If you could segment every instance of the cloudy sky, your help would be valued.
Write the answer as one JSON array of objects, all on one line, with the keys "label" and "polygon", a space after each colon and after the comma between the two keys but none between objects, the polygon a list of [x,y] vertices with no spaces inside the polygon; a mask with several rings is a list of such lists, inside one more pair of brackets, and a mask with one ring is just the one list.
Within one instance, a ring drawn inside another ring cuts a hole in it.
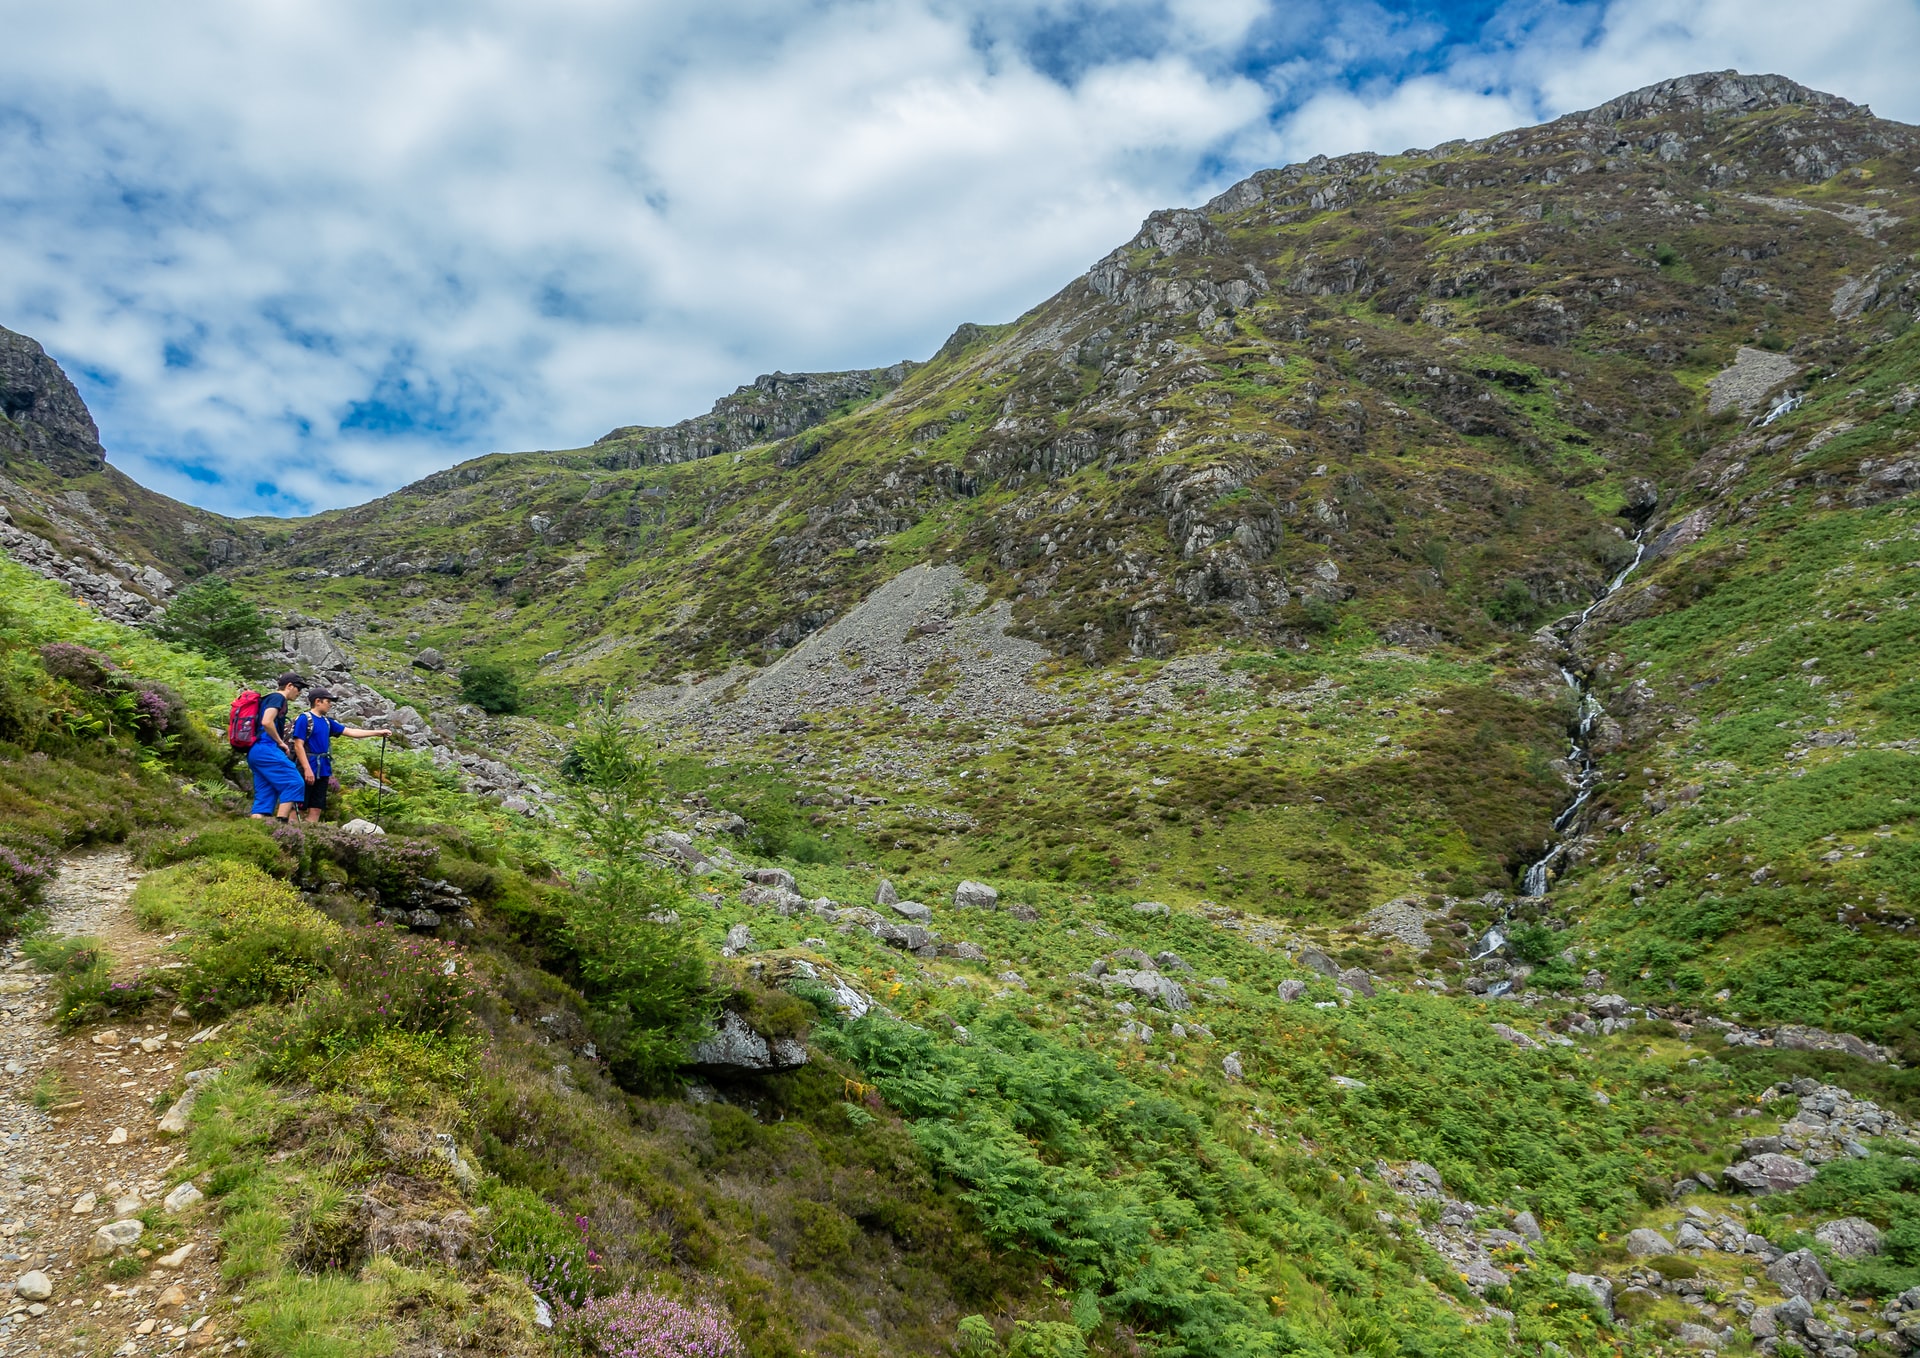
[{"label": "cloudy sky", "polygon": [[761,372],[870,366],[929,354],[958,322],[1011,319],[1126,238],[1151,208],[1196,202],[1258,167],[1359,149],[1397,151],[1556,116],[1672,74],[1725,67],[1778,72],[1920,122],[1920,0],[1465,0],[1451,5],[1332,0],[210,0],[188,5],[0,0],[0,324],[40,338],[84,389],[113,460],[150,487],[224,512],[289,514],[356,502],[483,451],[583,445],[616,424],[673,422]]}]

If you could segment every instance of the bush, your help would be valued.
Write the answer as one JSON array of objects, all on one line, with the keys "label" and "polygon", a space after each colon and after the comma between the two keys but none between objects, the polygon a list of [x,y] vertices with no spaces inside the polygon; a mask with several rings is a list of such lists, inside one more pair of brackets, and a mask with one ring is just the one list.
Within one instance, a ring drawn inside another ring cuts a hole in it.
[{"label": "bush", "polygon": [[[327,973],[330,950],[340,938],[340,927],[308,906],[291,886],[248,865],[211,860],[195,865],[181,875],[187,880],[205,884],[197,904],[187,907],[198,921],[179,988],[182,998],[196,1007],[229,1011],[252,1004],[295,997]],[[159,915],[158,893],[135,912]]]},{"label": "bush", "polygon": [[275,827],[273,841],[295,858],[299,880],[315,885],[324,877],[322,866],[329,863],[339,868],[350,885],[373,893],[384,903],[397,906],[417,896],[438,862],[439,849],[430,842],[394,835],[350,834],[337,827],[304,824]]},{"label": "bush", "polygon": [[618,1077],[632,1086],[655,1085],[679,1067],[690,1041],[700,1032],[717,1005],[705,954],[684,926],[658,921],[687,902],[677,877],[652,865],[644,855],[646,833],[653,822],[659,778],[611,707],[592,718],[574,747],[579,755],[579,779],[570,785],[573,825],[594,865],[594,878],[572,907],[564,931],[583,988],[594,1007],[595,1033]]},{"label": "bush", "polygon": [[15,848],[0,844],[0,927],[38,905],[44,897],[45,888],[55,874],[56,862],[53,854],[43,846]]},{"label": "bush", "polygon": [[1487,612],[1495,622],[1512,627],[1524,627],[1538,615],[1539,608],[1530,590],[1523,580],[1510,579],[1500,593],[1487,606]]},{"label": "bush", "polygon": [[628,1287],[610,1296],[592,1298],[578,1306],[562,1305],[555,1316],[555,1332],[574,1352],[611,1358],[743,1358],[746,1352],[725,1312],[704,1300],[687,1304],[650,1290],[637,1292]]},{"label": "bush", "polygon": [[209,577],[193,584],[178,593],[152,630],[156,636],[215,659],[226,659],[242,674],[256,671],[273,644],[266,621],[256,606],[221,578]]},{"label": "bush", "polygon": [[494,661],[478,661],[461,669],[458,675],[462,697],[492,715],[509,714],[519,711],[522,703],[522,695],[517,677],[507,666]]},{"label": "bush", "polygon": [[1509,948],[1515,958],[1520,961],[1535,965],[1544,964],[1562,950],[1558,934],[1552,929],[1540,924],[1526,924],[1515,927],[1509,939]]},{"label": "bush", "polygon": [[147,866],[156,867],[202,859],[233,860],[246,863],[263,872],[276,876],[285,876],[293,869],[289,859],[274,839],[270,828],[259,822],[245,820],[220,823],[157,845],[147,854]]},{"label": "bush", "polygon": [[143,1007],[151,997],[151,987],[143,981],[115,982],[111,976],[111,960],[94,938],[57,936],[43,933],[24,939],[23,950],[31,961],[57,980],[53,1017],[62,1028],[105,1019],[121,1012]]},{"label": "bush", "polygon": [[531,1191],[489,1179],[484,1204],[488,1209],[490,1263],[493,1268],[525,1275],[536,1292],[551,1302],[577,1305],[583,1300],[591,1268],[584,1218],[568,1219]]},{"label": "bush", "polygon": [[[385,1085],[389,1096],[423,1097],[464,1085],[480,1049],[482,1034],[473,1010],[482,986],[463,951],[451,944],[412,936],[382,924],[338,932],[323,953],[330,980],[309,988],[269,1041],[265,1070],[276,1077],[298,1076],[332,1084]],[[397,1071],[381,1071],[377,1063],[382,1054],[400,1063]]]}]

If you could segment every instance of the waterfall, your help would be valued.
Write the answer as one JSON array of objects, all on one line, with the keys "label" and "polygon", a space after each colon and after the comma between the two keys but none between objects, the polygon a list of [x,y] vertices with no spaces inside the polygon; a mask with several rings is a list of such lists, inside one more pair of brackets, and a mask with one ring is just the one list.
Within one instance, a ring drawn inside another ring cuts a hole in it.
[{"label": "waterfall", "polygon": [[[1578,771],[1575,797],[1553,820],[1554,839],[1541,857],[1527,867],[1521,878],[1520,895],[1534,899],[1547,895],[1555,872],[1577,834],[1579,813],[1598,787],[1602,774],[1591,752],[1591,734],[1602,709],[1586,678],[1572,668],[1563,665],[1560,675],[1577,697],[1577,717],[1570,740],[1569,759]],[[1632,561],[1615,576],[1601,595],[1586,607],[1566,635],[1570,653],[1580,628],[1585,625],[1593,612],[1620,590],[1643,561],[1648,528],[1643,526],[1634,536],[1635,551]]]}]

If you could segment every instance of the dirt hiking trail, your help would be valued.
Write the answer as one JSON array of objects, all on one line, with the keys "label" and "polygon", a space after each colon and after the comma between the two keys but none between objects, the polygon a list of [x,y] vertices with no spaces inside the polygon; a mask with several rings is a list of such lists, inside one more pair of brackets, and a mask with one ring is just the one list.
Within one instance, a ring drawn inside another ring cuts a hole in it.
[{"label": "dirt hiking trail", "polygon": [[[196,1188],[177,1178],[186,1156],[180,1137],[160,1125],[187,1072],[195,1070],[194,1027],[177,1008],[171,1020],[85,1026],[63,1035],[52,1021],[59,985],[25,958],[17,940],[0,949],[0,1257],[0,1354],[131,1355],[238,1349],[230,1297],[221,1296],[215,1232]],[[167,939],[138,930],[127,903],[139,876],[125,850],[111,849],[68,856],[47,895],[50,933],[98,940],[111,959],[116,981],[159,962]]]}]

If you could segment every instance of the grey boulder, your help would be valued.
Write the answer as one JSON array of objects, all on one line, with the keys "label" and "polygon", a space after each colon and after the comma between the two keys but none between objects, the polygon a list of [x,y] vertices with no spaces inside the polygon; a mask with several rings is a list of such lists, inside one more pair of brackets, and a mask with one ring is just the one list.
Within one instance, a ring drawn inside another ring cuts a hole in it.
[{"label": "grey boulder", "polygon": [[1779,1153],[1764,1153],[1729,1166],[1722,1177],[1748,1192],[1760,1195],[1788,1192],[1809,1182],[1815,1177],[1815,1171],[1802,1160]]},{"label": "grey boulder", "polygon": [[1614,1318],[1613,1297],[1613,1284],[1604,1276],[1570,1273],[1566,1275],[1565,1284],[1569,1289],[1584,1290],[1592,1296],[1601,1314],[1610,1321]]},{"label": "grey boulder", "polygon": [[747,1071],[773,1071],[793,1068],[807,1063],[805,1045],[795,1038],[786,1037],[769,1039],[753,1030],[742,1017],[731,1011],[722,1011],[712,1031],[691,1050],[689,1061],[696,1065]]},{"label": "grey boulder", "polygon": [[105,1258],[120,1250],[130,1248],[137,1244],[144,1233],[144,1224],[136,1219],[126,1219],[113,1222],[96,1229],[89,1244],[89,1255],[94,1258]]},{"label": "grey boulder", "polygon": [[1880,1230],[1870,1222],[1858,1217],[1847,1217],[1824,1223],[1815,1230],[1815,1240],[1826,1246],[1836,1258],[1851,1259],[1878,1254],[1881,1248],[1882,1238]]},{"label": "grey boulder", "polygon": [[1648,1228],[1639,1228],[1629,1232],[1624,1246],[1630,1256],[1641,1257],[1673,1254],[1675,1245],[1658,1231]]},{"label": "grey boulder", "polygon": [[996,889],[986,884],[970,880],[964,880],[956,887],[953,898],[953,905],[957,908],[975,908],[992,909],[997,908],[999,894]]},{"label": "grey boulder", "polygon": [[905,919],[923,924],[931,918],[931,909],[923,903],[911,900],[905,901],[896,900],[884,903],[896,913]]},{"label": "grey boulder", "polygon": [[1325,953],[1315,948],[1306,948],[1301,951],[1296,960],[1301,965],[1330,979],[1339,979],[1340,970],[1336,963]]},{"label": "grey boulder", "polygon": [[1830,1286],[1830,1281],[1819,1261],[1811,1250],[1803,1248],[1781,1256],[1766,1268],[1766,1276],[1788,1296],[1805,1298],[1809,1303],[1822,1299]]},{"label": "grey boulder", "polygon": [[1297,979],[1290,979],[1279,983],[1277,990],[1278,997],[1283,1001],[1291,1002],[1298,1000],[1307,990],[1307,985],[1304,981]]}]

